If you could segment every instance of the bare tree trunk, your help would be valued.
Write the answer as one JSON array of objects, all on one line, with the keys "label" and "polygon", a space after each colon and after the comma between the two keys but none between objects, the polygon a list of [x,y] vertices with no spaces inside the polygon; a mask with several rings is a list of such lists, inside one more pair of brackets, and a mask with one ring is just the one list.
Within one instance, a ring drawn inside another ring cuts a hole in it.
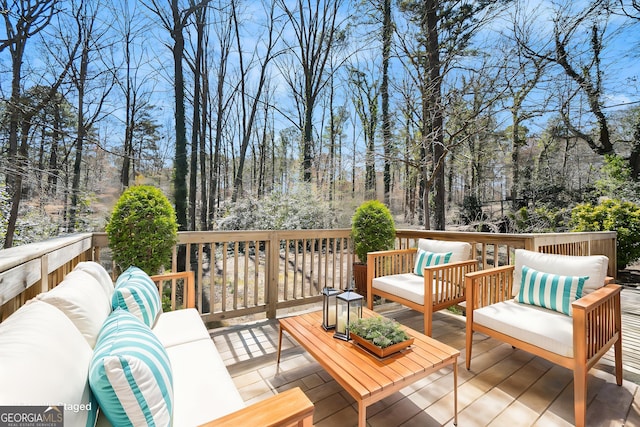
[{"label": "bare tree trunk", "polygon": [[383,173],[384,191],[384,202],[388,207],[390,203],[391,181],[391,152],[392,148],[391,127],[391,123],[389,109],[389,75],[388,71],[389,67],[392,38],[391,4],[391,0],[382,0],[383,5],[382,44],[382,79],[380,87],[381,96],[382,134],[383,149],[384,151],[384,169]]},{"label": "bare tree trunk", "polygon": [[342,4],[342,0],[322,0],[315,3],[302,0],[296,0],[295,7],[290,8],[289,3],[283,0],[277,0],[293,27],[296,45],[290,47],[298,51],[297,56],[302,72],[302,82],[299,88],[297,79],[289,79],[289,84],[294,92],[299,94],[301,104],[303,108],[301,120],[301,128],[303,151],[302,175],[305,182],[311,182],[313,162],[313,113],[320,93],[327,83],[326,67],[339,29],[337,22],[339,10]]},{"label": "bare tree trunk", "polygon": [[[251,96],[252,100],[249,106],[247,99],[246,82],[248,70],[244,68],[242,50],[240,39],[238,20],[235,8],[235,2],[232,1],[233,14],[232,18],[234,22],[237,45],[239,53],[239,63],[241,78],[241,105],[242,109],[241,140],[238,162],[238,166],[235,174],[232,197],[232,201],[236,201],[242,190],[243,184],[244,162],[245,164],[246,154],[252,134],[257,111],[266,82],[268,66],[274,55],[273,50],[279,36],[275,34],[274,27],[276,23],[274,5],[271,6],[269,20],[269,26],[267,30],[265,51],[263,60],[260,64],[260,71],[255,94]],[[249,107],[249,111],[247,115],[247,107]]]},{"label": "bare tree trunk", "polygon": [[[444,162],[446,154],[444,146],[443,113],[441,68],[439,55],[440,51],[438,32],[438,0],[426,0],[427,39],[427,55],[429,74],[429,102],[431,121],[431,127],[433,146],[434,167],[433,172],[434,202],[434,228],[438,230],[445,230],[445,195]],[[425,223],[426,228],[430,229],[429,225]]]},{"label": "bare tree trunk", "polygon": [[[0,52],[8,47],[11,53],[12,69],[12,91],[9,106],[9,138],[8,162],[16,168],[7,172],[7,186],[12,196],[12,203],[8,220],[4,244],[4,248],[12,248],[14,238],[22,193],[23,174],[26,173],[26,159],[28,152],[28,131],[31,125],[32,118],[50,102],[57,92],[68,72],[80,42],[80,37],[74,46],[69,49],[69,56],[59,75],[46,94],[37,105],[27,108],[22,104],[21,83],[22,61],[28,39],[39,32],[49,24],[56,11],[56,0],[44,0],[20,4],[26,7],[17,13],[2,13],[5,23],[7,39],[0,40]],[[20,127],[22,130],[20,151],[17,144]],[[1,6],[5,10],[10,10],[6,0]],[[18,15],[18,20],[14,23],[11,19]]]}]

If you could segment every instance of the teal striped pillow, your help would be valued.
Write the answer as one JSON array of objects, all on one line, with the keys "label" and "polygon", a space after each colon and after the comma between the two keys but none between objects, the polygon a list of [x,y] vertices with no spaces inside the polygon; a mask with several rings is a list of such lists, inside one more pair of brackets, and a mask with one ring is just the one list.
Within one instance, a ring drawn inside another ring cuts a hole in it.
[{"label": "teal striped pillow", "polygon": [[126,310],[116,309],[106,320],[100,332],[89,369],[89,384],[100,407],[113,426],[167,426],[171,424],[173,403],[173,383],[171,367],[166,351],[151,329]]},{"label": "teal striped pillow", "polygon": [[114,310],[118,307],[128,311],[136,316],[148,326],[153,327],[162,308],[159,292],[157,286],[145,272],[137,267],[131,266],[123,273],[117,279],[111,303]]},{"label": "teal striped pillow", "polygon": [[571,303],[576,300],[582,297],[582,289],[589,276],[564,276],[541,272],[527,266],[522,266],[522,276],[520,289],[515,299],[517,302],[535,305],[556,311],[571,316],[572,312]]},{"label": "teal striped pillow", "polygon": [[452,255],[452,252],[442,253],[435,253],[423,250],[418,248],[416,255],[414,270],[414,273],[420,276],[423,276],[423,271],[425,267],[437,265],[444,264],[448,263]]}]

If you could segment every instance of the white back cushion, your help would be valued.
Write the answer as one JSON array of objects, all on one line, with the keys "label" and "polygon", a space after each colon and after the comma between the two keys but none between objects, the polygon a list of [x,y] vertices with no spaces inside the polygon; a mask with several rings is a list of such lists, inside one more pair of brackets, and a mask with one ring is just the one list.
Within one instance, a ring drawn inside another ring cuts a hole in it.
[{"label": "white back cushion", "polygon": [[418,248],[428,252],[443,253],[451,252],[452,255],[448,262],[454,262],[465,261],[471,259],[471,252],[472,248],[471,244],[467,242],[445,241],[429,239],[418,239]]},{"label": "white back cushion", "polygon": [[102,325],[111,311],[111,303],[103,291],[102,287],[93,276],[81,270],[74,270],[66,275],[64,280],[57,286],[48,292],[39,294],[35,299],[51,304],[63,312],[74,324],[86,339],[89,345],[93,348]]},{"label": "white back cushion", "polygon": [[74,270],[81,270],[86,272],[90,274],[100,283],[109,299],[110,300],[114,291],[114,285],[109,274],[102,265],[96,262],[90,261],[85,261],[77,264]]},{"label": "white back cushion", "polygon": [[575,256],[548,254],[530,251],[518,248],[515,252],[515,263],[513,289],[513,294],[514,298],[518,294],[521,284],[522,266],[525,265],[539,271],[558,275],[571,276],[588,276],[583,287],[583,295],[586,295],[603,286],[607,271],[608,263],[608,258],[602,255],[586,256]]}]

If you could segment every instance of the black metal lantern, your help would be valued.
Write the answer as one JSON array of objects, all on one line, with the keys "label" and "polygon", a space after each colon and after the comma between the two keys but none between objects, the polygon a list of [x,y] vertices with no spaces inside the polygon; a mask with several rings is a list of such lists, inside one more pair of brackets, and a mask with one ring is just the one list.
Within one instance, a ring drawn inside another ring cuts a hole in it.
[{"label": "black metal lantern", "polygon": [[322,325],[325,330],[333,329],[336,327],[337,311],[336,297],[341,291],[332,287],[326,287],[322,289],[323,303],[323,321]]},{"label": "black metal lantern", "polygon": [[337,317],[336,330],[333,337],[349,341],[350,338],[349,333],[349,324],[354,321],[362,317],[363,297],[351,289],[348,289],[336,297],[336,311]]}]

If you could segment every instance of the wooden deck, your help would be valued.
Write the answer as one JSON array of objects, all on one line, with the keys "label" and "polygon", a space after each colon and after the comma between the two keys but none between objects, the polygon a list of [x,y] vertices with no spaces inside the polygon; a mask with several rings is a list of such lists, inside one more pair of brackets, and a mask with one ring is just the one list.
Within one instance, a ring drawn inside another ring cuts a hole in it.
[{"label": "wooden deck", "polygon": [[[464,350],[458,362],[458,387],[459,426],[572,426],[574,421],[572,372],[480,334],[475,334],[473,363],[470,372],[465,369]],[[246,402],[251,403],[295,386],[300,386],[315,405],[314,426],[357,426],[357,404],[296,342],[284,335],[281,365],[277,368],[278,321],[262,321],[248,324],[211,330],[212,337]],[[622,388],[615,385],[612,357],[605,357],[598,366],[590,371],[587,418],[589,426],[640,426],[640,290],[625,288],[622,293],[624,382]],[[453,396],[451,388],[451,369],[443,369],[373,405],[367,409],[367,426],[453,426],[451,410]],[[442,310],[434,315],[434,338],[463,351],[465,342],[464,317]],[[420,332],[423,327],[422,314],[402,308],[385,313]]]}]

